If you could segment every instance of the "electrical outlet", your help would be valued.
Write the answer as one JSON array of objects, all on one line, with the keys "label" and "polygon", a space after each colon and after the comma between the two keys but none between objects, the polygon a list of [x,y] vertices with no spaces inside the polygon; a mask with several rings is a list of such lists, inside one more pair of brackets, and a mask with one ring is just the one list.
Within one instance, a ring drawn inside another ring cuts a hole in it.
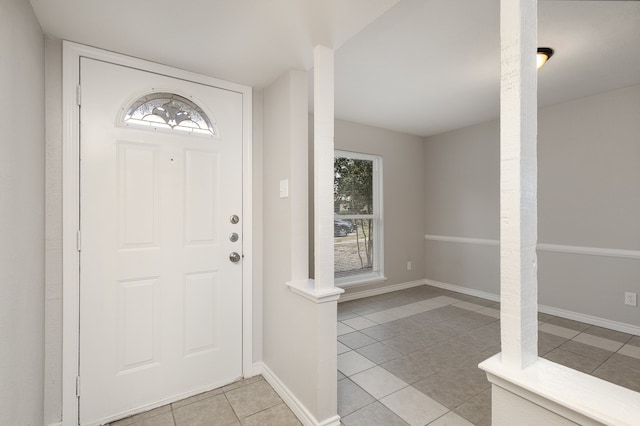
[{"label": "electrical outlet", "polygon": [[629,292],[625,292],[625,303],[626,305],[637,306],[637,293]]},{"label": "electrical outlet", "polygon": [[407,270],[411,270],[412,268],[412,263],[411,261],[407,261]]}]

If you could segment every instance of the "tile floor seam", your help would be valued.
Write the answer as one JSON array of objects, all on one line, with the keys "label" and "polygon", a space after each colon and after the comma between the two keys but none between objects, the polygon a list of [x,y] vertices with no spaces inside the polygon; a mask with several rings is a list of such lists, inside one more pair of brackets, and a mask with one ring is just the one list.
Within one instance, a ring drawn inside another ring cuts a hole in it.
[{"label": "tile floor seam", "polygon": [[[583,341],[583,338],[579,337],[585,335],[590,336],[596,339],[596,341],[601,340],[606,341],[600,343],[605,343],[609,344],[609,342],[614,345],[619,345],[619,347],[612,352],[616,352],[626,344],[614,340],[590,334],[585,331],[576,336],[573,340],[585,344],[596,347],[605,350],[613,351],[610,349]],[[580,340],[576,339],[580,338]]]},{"label": "tile floor seam", "polygon": [[[573,339],[569,339],[569,340],[556,348],[554,349],[562,349],[573,354],[585,357],[586,358],[599,362],[600,360],[578,353],[562,347],[565,343],[573,341]],[[607,356],[607,358],[600,362],[597,367],[593,369],[592,373],[596,371],[599,368],[612,357],[617,353],[617,351],[615,352],[611,352],[611,354]],[[602,349],[595,346],[594,346],[586,344],[585,345],[600,349]],[[582,342],[577,342],[580,343]]]},{"label": "tile floor seam", "polygon": [[605,363],[610,360],[613,356],[617,354],[619,350],[618,348],[618,351],[614,352],[613,352],[599,365],[593,370],[595,371],[599,368]]},{"label": "tile floor seam", "polygon": [[624,349],[624,344],[623,346],[618,349],[618,350],[614,352],[606,359],[599,365],[594,369],[592,373],[593,373],[599,369],[601,367],[607,362],[613,358],[614,356],[618,354],[621,355],[625,356],[625,355],[621,353],[619,354],[620,350],[622,350],[623,347]]},{"label": "tile floor seam", "polygon": [[[227,396],[226,392],[223,391],[222,395],[224,395],[225,399],[231,408],[237,420],[241,423],[241,419],[235,408]],[[238,389],[240,388],[235,388]]]},{"label": "tile floor seam", "polygon": [[[623,332],[619,332],[617,333],[624,334],[628,334],[628,336],[625,341],[621,342],[619,342],[623,344],[623,346],[633,339],[634,335],[632,334],[627,333]],[[603,327],[595,326],[595,325],[585,330],[583,333],[598,337],[602,337],[594,334],[588,333],[589,330],[594,327],[605,328]],[[610,339],[608,340],[612,340],[614,339]]]},{"label": "tile floor seam", "polygon": [[448,411],[435,419],[434,419],[426,425],[424,426],[428,426],[434,423],[440,419],[441,418],[445,416],[449,413],[453,411],[448,409]]},{"label": "tile floor seam", "polygon": [[380,401],[374,397],[372,396],[374,398],[373,401],[370,402],[364,405],[346,416],[344,417],[347,417],[369,406],[376,403],[380,403]]},{"label": "tile floor seam", "polygon": [[241,424],[243,419],[246,419],[253,416],[271,409],[285,403],[282,401],[279,402],[274,405],[259,410],[254,413],[252,413],[241,419],[241,418],[237,417]]},{"label": "tile floor seam", "polygon": [[477,393],[463,401],[450,410],[452,411],[458,409],[458,408],[466,403],[470,400],[476,397],[477,397],[483,393],[486,392],[487,389],[483,389],[483,390]]},{"label": "tile floor seam", "polygon": [[614,352],[614,354],[618,354],[623,355],[625,354],[620,353],[621,349],[622,351],[623,349],[626,345],[627,344],[623,344],[619,349]]},{"label": "tile floor seam", "polygon": [[[627,343],[616,352],[616,354],[622,355],[637,359],[640,359],[640,350],[636,349],[628,349],[631,348],[638,348],[637,346]],[[629,351],[633,351],[630,354]]]},{"label": "tile floor seam", "polygon": [[365,407],[378,401],[378,399],[376,398],[359,385],[359,384],[347,377],[346,379],[347,379],[357,387],[372,398],[374,399],[370,403],[366,404],[350,413],[347,416],[356,412]]}]

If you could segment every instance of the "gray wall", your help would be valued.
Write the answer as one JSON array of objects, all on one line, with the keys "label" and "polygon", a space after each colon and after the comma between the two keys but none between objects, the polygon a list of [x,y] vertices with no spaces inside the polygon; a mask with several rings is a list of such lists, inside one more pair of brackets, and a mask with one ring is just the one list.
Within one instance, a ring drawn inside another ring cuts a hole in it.
[{"label": "gray wall", "polygon": [[45,193],[44,160],[45,156],[44,115],[45,92],[44,87],[44,38],[29,2],[22,0],[5,0],[0,7],[0,92],[4,95],[0,107],[0,234],[0,390],[0,425],[43,425],[44,329],[44,293]]},{"label": "gray wall", "polygon": [[[539,250],[539,301],[542,305],[618,323],[640,326],[640,308],[623,305],[624,291],[640,292],[640,260],[616,257],[608,249],[640,251],[640,190],[640,85],[637,85],[541,109],[539,113],[538,162],[538,197],[539,243],[568,246],[567,251],[582,247],[596,248],[600,256]],[[426,234],[487,239],[499,239],[499,124],[492,122],[454,131],[425,139]],[[428,279],[495,294],[499,294],[499,247],[478,244],[426,241],[425,274]]]},{"label": "gray wall", "polygon": [[[626,88],[543,109],[539,113],[539,242],[614,249],[640,250],[640,135],[640,85]],[[634,325],[640,327],[640,307],[624,306],[624,291],[640,292],[640,259],[634,259],[539,252],[539,301],[543,304]]]},{"label": "gray wall", "polygon": [[[500,173],[499,154],[499,125],[497,121],[457,130],[426,139],[424,158],[425,188],[425,234],[436,235],[495,240],[499,240],[499,177]],[[497,246],[490,246],[431,241],[427,240],[425,255],[425,278],[432,280],[499,295],[499,251]]]},{"label": "gray wall", "polygon": [[[388,280],[381,284],[346,287],[346,295],[396,284],[400,284],[424,279],[424,229],[425,225],[424,210],[425,197],[423,160],[424,156],[424,139],[420,137],[340,120],[335,120],[335,149],[378,155],[383,157],[383,202],[384,224],[384,272]],[[313,171],[311,159],[310,164],[310,194],[312,194]],[[310,125],[310,157],[312,152],[313,130]],[[412,269],[407,271],[407,261],[412,261]]]},{"label": "gray wall", "polygon": [[499,187],[500,172],[499,165],[499,122],[491,122],[427,138],[425,145],[424,164],[426,201],[426,233],[474,238],[499,239],[499,204],[500,200]]},{"label": "gray wall", "polygon": [[[307,125],[307,115],[298,113],[307,109],[307,75],[301,71],[288,71],[264,90],[263,167],[263,224],[264,228],[263,253],[263,361],[312,414],[318,416],[317,375],[318,367],[316,307],[314,303],[292,292],[285,284],[291,280],[292,236],[291,219],[300,203],[306,203],[307,199],[300,200],[293,197],[279,198],[279,181],[291,178],[292,168],[298,166],[291,159],[292,145],[296,143],[306,143]],[[304,128],[302,135],[297,130]],[[296,183],[290,181],[290,187]],[[299,122],[300,117],[304,123]]]}]

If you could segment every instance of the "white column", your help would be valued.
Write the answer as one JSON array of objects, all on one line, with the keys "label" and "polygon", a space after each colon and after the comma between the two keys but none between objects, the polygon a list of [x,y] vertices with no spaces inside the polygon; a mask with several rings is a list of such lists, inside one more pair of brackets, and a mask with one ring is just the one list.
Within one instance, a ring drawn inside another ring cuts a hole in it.
[{"label": "white column", "polygon": [[329,291],[334,289],[333,207],[333,173],[334,151],[334,57],[333,50],[323,46],[315,46],[314,51],[314,167],[315,171],[314,190],[314,206],[315,222],[314,226],[315,288],[317,292]]},{"label": "white column", "polygon": [[617,424],[636,424],[640,411],[640,401],[637,393],[589,375],[537,357],[537,262],[535,248],[537,237],[537,166],[536,162],[537,116],[535,53],[536,49],[536,0],[501,0],[501,38],[502,66],[501,89],[501,319],[502,352],[484,361],[478,366],[486,371],[492,386],[492,423],[496,425],[521,423],[534,424],[577,424],[584,425]]},{"label": "white column", "polygon": [[500,224],[501,286],[501,327],[502,363],[508,368],[523,369],[537,361],[537,258],[536,253],[537,231],[537,91],[536,51],[537,47],[537,0],[501,0],[501,190]]}]

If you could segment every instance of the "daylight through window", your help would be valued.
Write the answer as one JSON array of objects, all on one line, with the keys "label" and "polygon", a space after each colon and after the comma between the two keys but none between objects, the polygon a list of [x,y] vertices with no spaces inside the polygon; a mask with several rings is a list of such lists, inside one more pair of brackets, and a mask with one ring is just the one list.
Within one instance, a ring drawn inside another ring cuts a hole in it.
[{"label": "daylight through window", "polygon": [[381,192],[382,158],[378,156],[340,151],[335,151],[334,163],[334,260],[336,285],[341,285],[374,281],[382,278],[382,213]]},{"label": "daylight through window", "polygon": [[123,118],[123,123],[149,127],[155,129],[164,129],[192,133],[216,136],[217,132],[215,125],[201,108],[189,99],[173,93],[152,93],[139,98],[130,105]]}]

